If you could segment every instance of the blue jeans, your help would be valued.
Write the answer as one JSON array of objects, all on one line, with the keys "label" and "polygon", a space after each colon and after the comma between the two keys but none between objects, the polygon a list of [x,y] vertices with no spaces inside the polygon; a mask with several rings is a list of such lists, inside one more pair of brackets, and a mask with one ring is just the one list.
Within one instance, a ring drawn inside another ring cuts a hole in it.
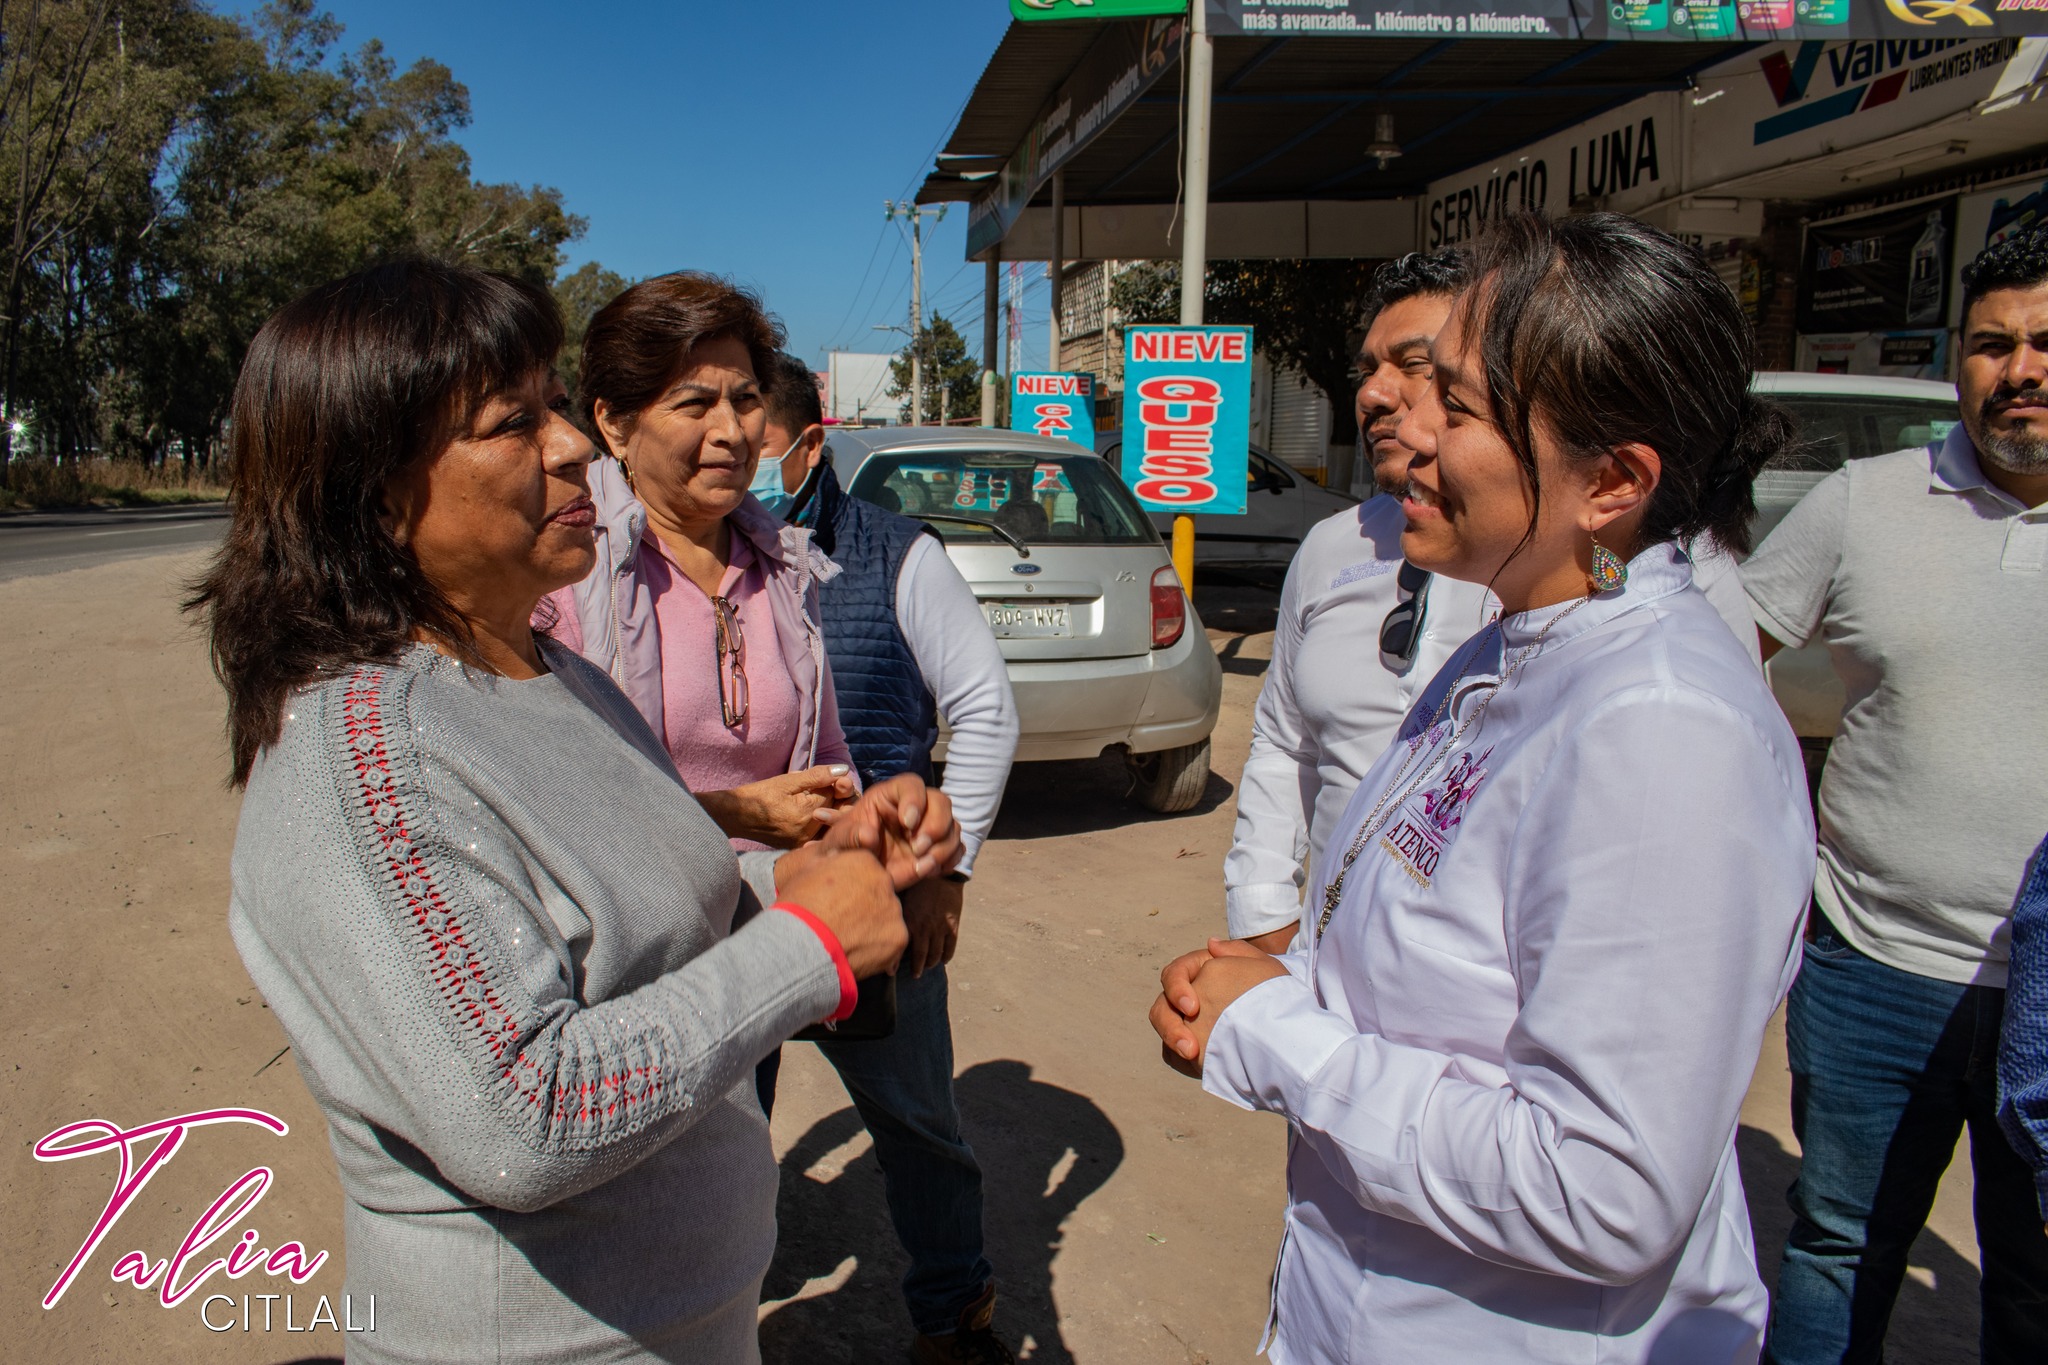
[{"label": "blue jeans", "polygon": [[[993,1269],[982,1253],[982,1171],[963,1136],[953,1090],[953,1056],[946,970],[938,966],[915,978],[906,970],[897,976],[897,1022],[891,1037],[875,1041],[819,1043],[820,1050],[837,1070],[873,1140],[895,1229],[911,1264],[902,1285],[909,1314],[918,1333],[940,1335],[956,1331],[961,1313],[983,1294],[993,1280]],[[755,1079],[765,1112],[772,1112],[779,1051],[763,1061]]]},{"label": "blue jeans", "polygon": [[1980,1359],[1992,1365],[2048,1362],[2048,1238],[2037,1215],[2030,1173],[2005,1140],[1996,1122],[1996,1057],[2005,992],[1999,988],[1957,985],[1894,969],[1863,955],[1841,938],[1817,912],[1787,1015],[1794,1127],[1803,1152],[1801,1170],[1787,1197],[1796,1216],[1785,1250],[1764,1359],[1772,1365],[1884,1361],[1884,1338],[1913,1242],[1925,1221],[1963,1128],[1970,1132],[1975,1222],[1982,1262]]}]

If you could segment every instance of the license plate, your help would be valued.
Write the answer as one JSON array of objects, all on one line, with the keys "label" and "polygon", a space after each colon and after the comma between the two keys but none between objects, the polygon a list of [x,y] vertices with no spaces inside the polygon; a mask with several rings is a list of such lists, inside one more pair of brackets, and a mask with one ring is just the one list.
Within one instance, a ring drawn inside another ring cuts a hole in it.
[{"label": "license plate", "polygon": [[984,601],[981,606],[994,634],[999,638],[1042,637],[1068,637],[1073,634],[1070,603],[1028,603],[1001,601]]}]

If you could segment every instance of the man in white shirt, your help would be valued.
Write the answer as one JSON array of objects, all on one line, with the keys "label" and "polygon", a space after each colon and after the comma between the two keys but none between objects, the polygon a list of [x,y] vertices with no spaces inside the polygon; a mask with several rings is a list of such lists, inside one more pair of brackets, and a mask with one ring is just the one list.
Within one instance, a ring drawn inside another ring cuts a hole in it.
[{"label": "man in white shirt", "polygon": [[[965,884],[996,816],[1018,740],[1019,719],[1003,656],[972,591],[935,536],[918,522],[852,498],[840,487],[824,451],[821,405],[809,367],[784,355],[765,394],[767,417],[756,495],[796,523],[813,529],[818,546],[843,570],[821,593],[822,625],[843,728],[864,785],[910,770],[932,779],[931,753],[940,717],[951,730],[943,785],[961,827],[964,853],[955,873],[905,892],[903,909],[911,940],[897,976],[898,1016],[895,1034],[880,1041],[819,1044],[842,1078],[876,1144],[894,1224],[911,1260],[903,1291],[917,1335],[911,1355],[925,1365],[991,1365],[1014,1358],[993,1332],[994,1274],[983,1254],[981,1172],[962,1135],[954,1099],[945,967],[957,944]],[[765,1109],[772,1099],[773,1078],[765,1063],[759,1083]]]},{"label": "man in white shirt", "polygon": [[[1496,604],[1483,586],[1421,573],[1403,562],[1400,502],[1411,454],[1394,436],[1402,420],[1433,380],[1429,348],[1467,277],[1460,252],[1413,253],[1384,265],[1375,277],[1367,331],[1361,347],[1355,413],[1379,495],[1321,522],[1306,535],[1285,577],[1269,667],[1255,713],[1252,744],[1240,784],[1234,842],[1225,864],[1228,932],[1274,954],[1285,950],[1296,929],[1306,873],[1363,774],[1386,748],[1415,700],[1457,648],[1491,620]],[[1726,552],[1710,544],[1696,556],[1696,581],[1754,656],[1747,601]]]},{"label": "man in white shirt", "polygon": [[1804,960],[1787,1013],[1795,1127],[1804,1153],[1765,1358],[1780,1365],[1878,1359],[1908,1256],[1964,1127],[1971,1133],[1985,1362],[2048,1361],[2048,1238],[2036,1216],[2032,1179],[1997,1127],[1995,1077],[2014,897],[2048,808],[2048,720],[2040,703],[2048,666],[2048,231],[2039,229],[1985,250],[1964,273],[1960,425],[1931,446],[1853,462],[1814,488],[1742,570],[1767,654],[1822,638],[1849,696],[1819,791],[1819,861]]},{"label": "man in white shirt", "polygon": [[1275,953],[1284,951],[1297,926],[1306,869],[1364,773],[1384,750],[1416,698],[1444,663],[1493,614],[1490,594],[1477,585],[1429,576],[1406,566],[1399,546],[1404,522],[1398,496],[1406,484],[1410,452],[1394,438],[1401,421],[1431,382],[1430,346],[1466,277],[1460,254],[1411,253],[1382,267],[1375,277],[1369,327],[1361,347],[1355,416],[1380,495],[1323,521],[1306,535],[1285,576],[1268,672],[1256,708],[1251,749],[1241,779],[1233,847],[1224,862],[1229,933]]}]

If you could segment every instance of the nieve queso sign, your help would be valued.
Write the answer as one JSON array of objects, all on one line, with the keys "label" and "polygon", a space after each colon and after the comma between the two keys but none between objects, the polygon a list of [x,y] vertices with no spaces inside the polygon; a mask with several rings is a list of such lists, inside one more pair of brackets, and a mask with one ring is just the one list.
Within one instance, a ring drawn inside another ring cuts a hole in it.
[{"label": "nieve queso sign", "polygon": [[1126,432],[1122,448],[1122,476],[1147,510],[1181,513],[1238,514],[1245,512],[1253,341],[1250,327],[1133,326],[1127,329],[1124,379]]}]

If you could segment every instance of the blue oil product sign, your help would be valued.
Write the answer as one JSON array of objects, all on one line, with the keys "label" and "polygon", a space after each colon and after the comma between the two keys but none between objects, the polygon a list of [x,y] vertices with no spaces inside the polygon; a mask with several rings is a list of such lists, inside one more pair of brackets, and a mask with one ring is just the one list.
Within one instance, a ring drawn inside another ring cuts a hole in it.
[{"label": "blue oil product sign", "polygon": [[1252,328],[1223,326],[1130,326],[1126,331],[1122,476],[1148,511],[1238,515],[1245,513],[1253,358]]},{"label": "blue oil product sign", "polygon": [[1013,375],[1010,429],[1071,441],[1090,450],[1094,450],[1094,378],[1093,374],[1026,372]]}]

